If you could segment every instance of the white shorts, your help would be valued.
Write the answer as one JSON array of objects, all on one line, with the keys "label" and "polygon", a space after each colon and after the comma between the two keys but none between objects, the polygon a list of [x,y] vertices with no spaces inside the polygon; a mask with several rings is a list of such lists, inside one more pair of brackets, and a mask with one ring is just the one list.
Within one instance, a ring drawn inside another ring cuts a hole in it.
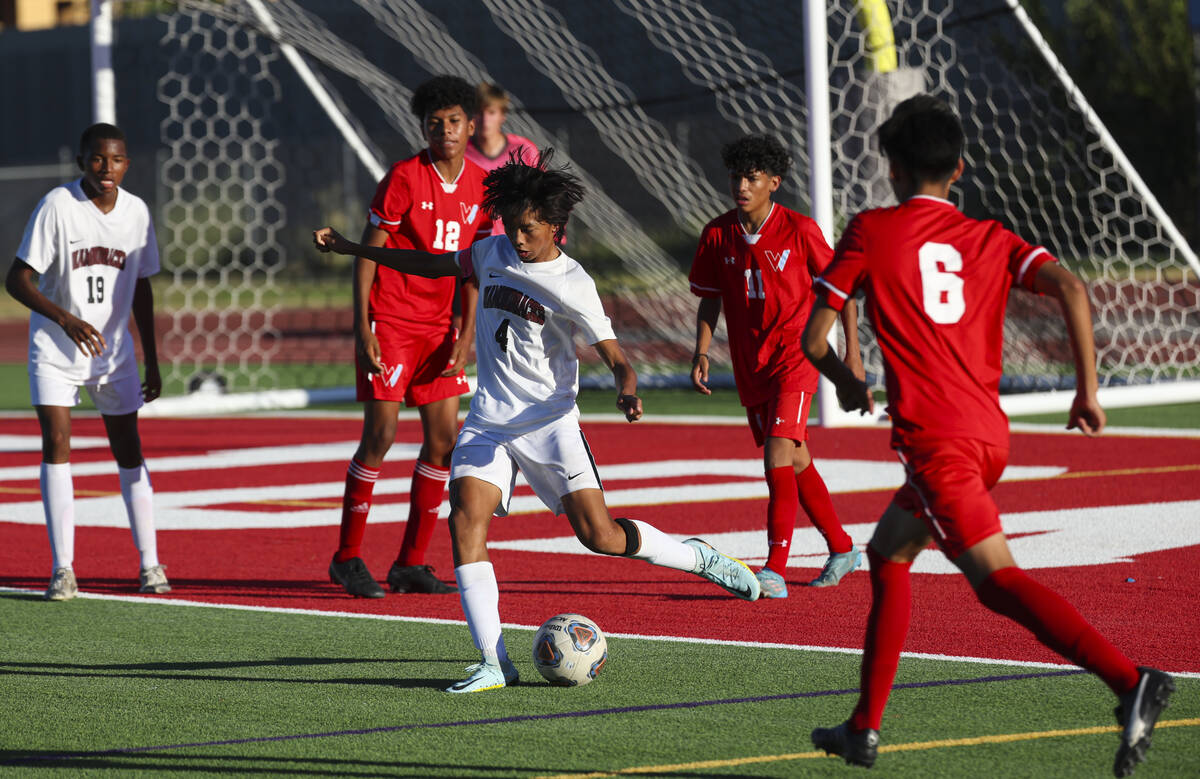
[{"label": "white shorts", "polygon": [[495,513],[498,517],[507,515],[518,471],[522,474],[540,500],[555,514],[563,514],[562,496],[583,489],[603,489],[591,452],[576,417],[567,415],[529,434],[511,437],[500,433],[464,426],[459,434],[452,457],[451,480],[469,476],[494,485],[502,491],[501,500]]},{"label": "white shorts", "polygon": [[103,414],[113,416],[128,414],[139,410],[144,405],[140,377],[137,373],[121,377],[109,376],[93,381],[74,382],[60,377],[31,374],[29,382],[32,405],[58,406],[72,408],[80,402],[79,386],[85,387],[98,410]]}]

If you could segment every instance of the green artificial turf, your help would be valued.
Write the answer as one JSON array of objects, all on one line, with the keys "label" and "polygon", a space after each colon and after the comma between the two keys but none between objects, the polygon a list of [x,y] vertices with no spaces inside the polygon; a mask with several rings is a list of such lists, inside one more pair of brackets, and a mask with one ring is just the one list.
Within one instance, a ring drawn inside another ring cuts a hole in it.
[{"label": "green artificial turf", "polygon": [[[503,690],[459,696],[442,692],[476,657],[465,626],[83,599],[51,604],[27,594],[0,593],[0,623],[5,626],[0,666],[0,709],[8,713],[0,737],[0,774],[122,776],[233,774],[299,776],[525,777],[661,766],[649,775],[708,776],[844,776],[849,769],[834,759],[810,756],[809,729],[843,720],[853,705],[858,663],[857,655],[609,637],[609,662],[595,683],[575,689],[554,688],[542,681],[529,660],[532,632],[508,628],[506,637],[523,682]],[[967,683],[895,690],[885,719],[884,745],[914,744],[913,750],[881,755],[877,768],[885,776],[1101,776],[1109,771],[1117,736],[1109,733],[938,747],[930,741],[1112,725],[1111,694],[1087,674],[982,682],[978,680],[1044,670],[905,658],[896,683],[963,681]],[[1197,725],[1157,730],[1150,761],[1137,776],[1195,776]],[[1200,717],[1200,681],[1182,678],[1166,720]]]}]

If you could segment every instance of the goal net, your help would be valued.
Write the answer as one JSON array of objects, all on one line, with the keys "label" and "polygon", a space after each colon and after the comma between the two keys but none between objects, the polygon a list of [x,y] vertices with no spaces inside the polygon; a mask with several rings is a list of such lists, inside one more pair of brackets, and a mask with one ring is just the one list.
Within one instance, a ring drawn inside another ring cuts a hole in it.
[{"label": "goal net", "polygon": [[[506,129],[553,148],[585,179],[589,192],[570,225],[569,249],[594,275],[623,346],[646,382],[683,383],[690,365],[695,306],[685,278],[701,226],[730,207],[720,145],[746,132],[774,133],[789,147],[795,163],[777,198],[787,206],[810,213],[800,4],[767,4],[720,0],[353,0],[185,0],[164,17],[161,135],[165,146],[159,228],[170,285],[162,303],[174,320],[161,349],[171,366],[167,391],[178,394],[220,380],[229,391],[334,387],[353,384],[349,261],[314,252],[309,231],[328,222],[355,236],[362,227],[379,169],[422,148],[419,123],[407,110],[413,87],[437,72],[497,83],[513,97]],[[967,215],[993,217],[1051,252],[1088,282],[1095,305],[1101,380],[1104,385],[1157,385],[1200,375],[1200,310],[1195,259],[1080,97],[1056,73],[1007,0],[930,0],[859,2],[830,0],[828,18],[835,237],[855,212],[892,202],[874,131],[898,101],[918,92],[933,93],[954,105],[967,128],[966,173],[954,196]],[[1067,389],[1074,379],[1064,327],[1052,303],[1018,292],[1009,303],[1004,392]],[[861,333],[870,380],[882,386],[880,356],[865,324]],[[715,371],[729,364],[726,343],[719,334],[712,360]],[[581,349],[586,374],[599,375],[596,358]],[[317,97],[339,117],[340,130]]]}]

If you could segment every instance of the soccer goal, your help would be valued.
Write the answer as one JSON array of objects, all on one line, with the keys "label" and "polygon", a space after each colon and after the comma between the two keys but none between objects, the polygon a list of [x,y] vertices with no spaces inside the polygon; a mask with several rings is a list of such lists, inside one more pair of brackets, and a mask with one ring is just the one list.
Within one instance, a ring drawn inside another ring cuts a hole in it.
[{"label": "soccer goal", "polygon": [[[731,206],[719,157],[720,144],[746,132],[769,132],[785,140],[795,161],[779,200],[805,213],[824,213],[833,239],[856,211],[892,202],[873,132],[897,102],[917,92],[932,93],[954,104],[968,129],[967,174],[954,195],[968,215],[995,217],[1031,241],[1042,243],[1088,282],[1095,305],[1101,385],[1134,392],[1127,404],[1193,397],[1200,374],[1200,263],[1014,0],[830,1],[824,4],[828,115],[814,114],[801,3],[747,3],[736,0],[605,0],[583,3],[540,0],[182,0],[163,18],[160,134],[163,142],[159,228],[170,285],[163,303],[173,318],[161,351],[172,367],[167,390],[176,395],[222,382],[229,391],[289,391],[287,403],[352,384],[349,264],[312,251],[308,232],[326,222],[357,235],[380,170],[423,146],[418,125],[406,107],[413,87],[436,72],[499,84],[513,97],[506,129],[553,148],[583,176],[590,193],[572,221],[567,247],[595,276],[622,343],[647,383],[686,383],[696,310],[685,277],[701,226]],[[1058,408],[1070,394],[1074,374],[1064,329],[1052,303],[1016,292],[1010,302],[1003,391],[1026,399],[1021,411]],[[862,329],[869,379],[881,386],[879,351]],[[812,125],[828,129],[828,141],[809,154]],[[822,150],[828,150],[828,182],[813,181]],[[602,381],[601,367],[582,349],[587,377]],[[714,370],[730,364],[721,339],[713,348]]]}]

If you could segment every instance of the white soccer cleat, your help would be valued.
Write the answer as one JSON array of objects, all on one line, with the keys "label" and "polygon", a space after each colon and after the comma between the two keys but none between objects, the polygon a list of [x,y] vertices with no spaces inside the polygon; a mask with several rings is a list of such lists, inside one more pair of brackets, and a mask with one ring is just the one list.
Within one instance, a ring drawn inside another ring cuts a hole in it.
[{"label": "white soccer cleat", "polygon": [[750,601],[757,600],[761,593],[761,584],[753,571],[742,561],[722,553],[700,538],[692,538],[682,542],[696,551],[696,566],[693,570],[694,573],[716,584],[737,597]]},{"label": "white soccer cleat", "polygon": [[141,570],[139,575],[140,583],[139,592],[145,593],[160,594],[170,592],[171,588],[165,575],[165,566],[160,564]]},{"label": "white soccer cleat", "polygon": [[49,586],[44,595],[44,600],[55,601],[63,601],[73,599],[78,593],[77,581],[72,569],[61,567],[54,570]]},{"label": "white soccer cleat", "polygon": [[519,677],[518,671],[510,659],[498,664],[483,662],[467,667],[468,677],[446,688],[446,692],[453,693],[472,693],[502,688],[517,682]]}]

